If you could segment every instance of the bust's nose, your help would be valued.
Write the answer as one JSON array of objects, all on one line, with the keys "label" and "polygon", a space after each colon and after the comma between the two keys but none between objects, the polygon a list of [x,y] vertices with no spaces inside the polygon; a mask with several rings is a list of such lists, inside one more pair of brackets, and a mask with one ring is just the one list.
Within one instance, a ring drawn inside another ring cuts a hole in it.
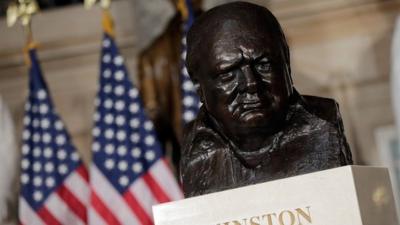
[{"label": "bust's nose", "polygon": [[240,88],[241,86],[241,91],[245,91],[249,93],[254,93],[256,92],[256,88],[257,86],[255,74],[252,69],[250,65],[246,65],[241,67],[241,77],[240,84],[241,82]]}]

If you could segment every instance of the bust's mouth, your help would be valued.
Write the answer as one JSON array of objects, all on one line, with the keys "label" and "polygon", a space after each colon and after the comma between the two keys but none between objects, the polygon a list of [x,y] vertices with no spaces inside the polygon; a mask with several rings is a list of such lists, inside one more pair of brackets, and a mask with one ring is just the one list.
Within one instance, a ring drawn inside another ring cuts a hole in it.
[{"label": "bust's mouth", "polygon": [[244,118],[252,114],[257,113],[261,113],[261,111],[265,111],[266,107],[261,101],[248,101],[244,102],[237,104],[233,111],[233,116],[237,118]]},{"label": "bust's mouth", "polygon": [[255,101],[251,102],[245,102],[241,104],[243,109],[245,110],[249,110],[253,109],[262,108],[262,103],[259,101]]}]

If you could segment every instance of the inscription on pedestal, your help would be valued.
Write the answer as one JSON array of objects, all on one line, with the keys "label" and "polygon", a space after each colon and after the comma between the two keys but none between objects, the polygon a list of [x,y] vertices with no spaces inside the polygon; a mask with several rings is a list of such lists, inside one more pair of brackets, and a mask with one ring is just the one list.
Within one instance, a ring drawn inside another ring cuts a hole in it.
[{"label": "inscription on pedestal", "polygon": [[241,220],[235,220],[227,222],[219,223],[216,225],[304,225],[313,224],[312,221],[311,208],[309,205],[308,207],[292,209],[293,210],[286,210],[276,213],[268,213],[261,215],[253,216],[249,218],[239,219]]}]

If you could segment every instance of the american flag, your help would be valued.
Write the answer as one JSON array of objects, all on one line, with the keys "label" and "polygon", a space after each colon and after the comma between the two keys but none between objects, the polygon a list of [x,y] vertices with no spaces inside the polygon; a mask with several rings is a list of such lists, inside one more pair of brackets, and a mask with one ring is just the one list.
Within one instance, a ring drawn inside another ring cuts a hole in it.
[{"label": "american flag", "polygon": [[30,76],[29,95],[25,107],[23,138],[20,181],[21,183],[21,189],[19,201],[19,219],[21,224],[28,225],[56,225],[60,224],[71,225],[86,224],[87,218],[86,214],[89,193],[88,178],[87,171],[70,139],[64,124],[55,111],[53,105],[50,95],[45,82],[42,76],[40,66],[37,58],[35,49],[31,49],[29,52],[31,64],[30,71]]},{"label": "american flag", "polygon": [[184,21],[182,29],[182,35],[181,58],[181,84],[182,106],[182,111],[183,125],[193,120],[196,116],[199,110],[200,102],[192,81],[189,76],[187,68],[185,64],[186,60],[187,47],[186,38],[188,32],[190,28],[194,21],[194,14],[191,0],[183,0],[186,8],[187,14],[187,18],[183,18]]},{"label": "american flag", "polygon": [[102,43],[100,87],[95,104],[97,109],[94,115],[95,125],[93,129],[93,163],[91,167],[91,205],[89,211],[89,224],[98,225],[107,224],[111,225],[124,224],[137,225],[141,224],[146,225],[153,224],[152,213],[152,205],[182,198],[181,190],[163,156],[163,152],[157,139],[153,124],[146,115],[137,89],[130,80],[123,58],[119,53],[113,38],[106,33]]}]

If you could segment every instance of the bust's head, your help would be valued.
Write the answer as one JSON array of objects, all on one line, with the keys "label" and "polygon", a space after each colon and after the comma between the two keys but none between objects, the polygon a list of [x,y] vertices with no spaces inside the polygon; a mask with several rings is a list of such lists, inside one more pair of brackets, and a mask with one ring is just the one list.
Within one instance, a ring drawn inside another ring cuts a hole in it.
[{"label": "bust's head", "polygon": [[255,128],[272,129],[278,121],[285,117],[289,99],[293,92],[290,70],[290,60],[289,51],[284,34],[277,20],[268,9],[250,3],[236,2],[217,7],[205,13],[197,19],[188,34],[188,47],[187,64],[190,76],[197,87],[201,99],[207,111],[226,132],[231,133],[238,129],[247,130]]}]

